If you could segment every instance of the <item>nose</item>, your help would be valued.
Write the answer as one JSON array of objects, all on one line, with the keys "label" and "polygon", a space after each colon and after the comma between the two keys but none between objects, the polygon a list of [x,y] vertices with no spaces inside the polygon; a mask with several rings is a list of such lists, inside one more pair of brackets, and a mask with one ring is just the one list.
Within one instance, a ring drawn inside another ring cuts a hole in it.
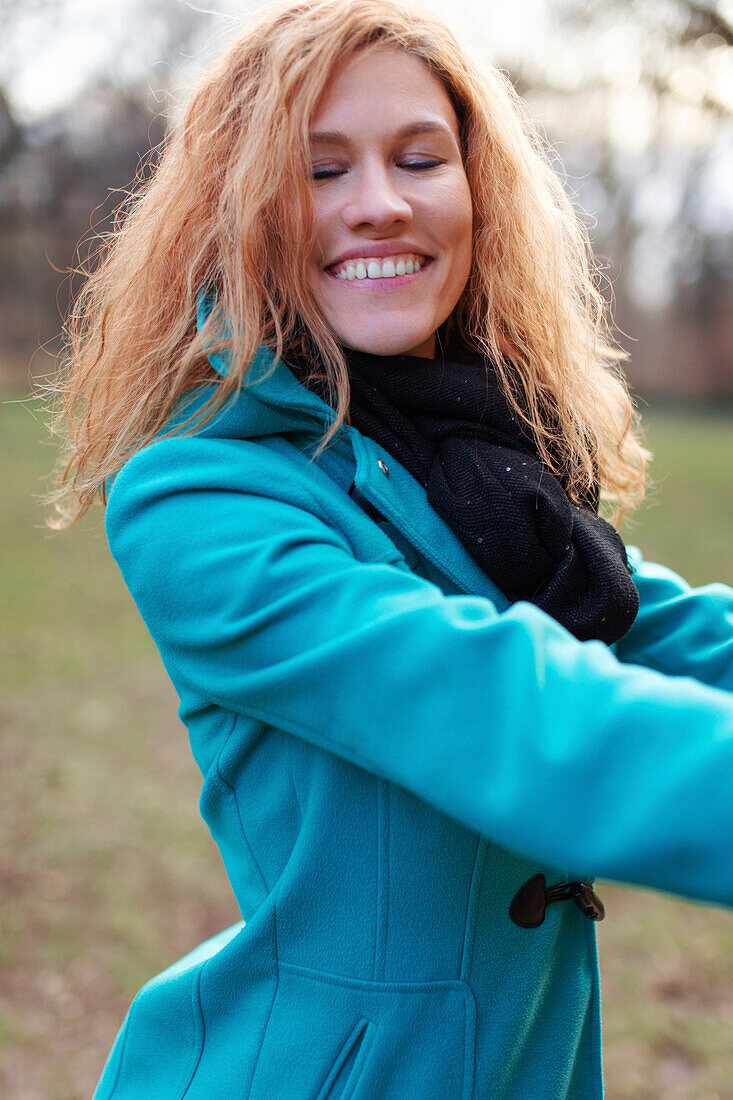
[{"label": "nose", "polygon": [[388,229],[395,222],[407,223],[413,219],[412,207],[404,191],[404,182],[396,178],[397,169],[392,169],[383,163],[369,163],[353,174],[342,211],[342,219],[349,229],[354,230],[362,226],[369,226],[381,231]]}]

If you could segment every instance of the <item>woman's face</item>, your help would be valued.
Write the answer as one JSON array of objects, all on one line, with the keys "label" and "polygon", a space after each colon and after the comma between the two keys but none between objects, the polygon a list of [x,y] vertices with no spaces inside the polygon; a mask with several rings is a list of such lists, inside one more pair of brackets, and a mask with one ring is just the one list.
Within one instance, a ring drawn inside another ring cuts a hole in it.
[{"label": "woman's face", "polygon": [[[379,355],[402,354],[426,357],[435,356],[435,331],[453,310],[468,280],[472,256],[472,200],[461,157],[457,117],[444,87],[419,59],[396,48],[381,47],[357,54],[336,68],[327,84],[310,126],[317,236],[308,263],[308,283],[336,338],[345,346]],[[416,259],[420,270],[409,274]]]}]

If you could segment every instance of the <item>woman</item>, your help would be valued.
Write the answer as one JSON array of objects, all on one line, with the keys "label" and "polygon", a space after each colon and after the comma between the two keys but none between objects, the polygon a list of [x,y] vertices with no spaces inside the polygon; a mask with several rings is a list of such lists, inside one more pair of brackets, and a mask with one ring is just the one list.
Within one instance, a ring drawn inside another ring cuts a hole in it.
[{"label": "woman", "polygon": [[58,496],[59,526],[71,524],[103,490],[109,543],[176,687],[203,782],[201,811],[219,845],[244,918],[146,985],[132,1003],[97,1090],[96,1100],[199,1098],[589,1098],[603,1095],[595,922],[604,915],[592,876],[638,883],[721,905],[732,905],[733,592],[720,585],[692,591],[678,576],[630,551],[597,512],[600,491],[617,517],[642,497],[645,461],[578,221],[507,78],[476,62],[437,18],[386,0],[304,0],[264,12],[206,77],[76,305],[66,386],[70,449]]}]

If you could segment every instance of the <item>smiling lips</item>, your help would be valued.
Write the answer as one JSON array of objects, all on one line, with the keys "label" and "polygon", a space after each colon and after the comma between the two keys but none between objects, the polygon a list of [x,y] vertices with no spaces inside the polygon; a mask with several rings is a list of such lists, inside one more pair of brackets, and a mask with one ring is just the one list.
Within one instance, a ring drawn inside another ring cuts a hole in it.
[{"label": "smiling lips", "polygon": [[408,254],[387,256],[382,259],[365,257],[343,262],[325,270],[330,277],[361,289],[391,289],[414,282],[417,276],[433,262],[431,257]]}]

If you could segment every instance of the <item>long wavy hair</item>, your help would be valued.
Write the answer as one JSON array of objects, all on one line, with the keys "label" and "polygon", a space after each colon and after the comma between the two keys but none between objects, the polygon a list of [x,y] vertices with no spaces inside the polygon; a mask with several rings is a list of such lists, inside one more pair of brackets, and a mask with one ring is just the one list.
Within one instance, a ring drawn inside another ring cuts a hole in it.
[{"label": "long wavy hair", "polygon": [[[342,351],[307,287],[306,264],[316,234],[308,130],[334,66],[358,51],[381,46],[397,47],[419,58],[445,86],[459,122],[463,161],[473,201],[473,260],[470,278],[448,322],[469,346],[495,360],[506,396],[534,431],[544,461],[567,477],[571,499],[580,500],[597,474],[608,517],[616,523],[643,498],[647,452],[640,442],[638,421],[619,366],[627,356],[614,339],[587,232],[552,164],[556,158],[506,74],[475,56],[435,14],[400,0],[283,0],[262,10],[198,83],[178,124],[151,155],[110,231],[81,272],[85,280],[65,322],[65,358],[51,390],[51,428],[64,439],[48,523],[57,529],[73,525],[131,454],[162,432],[179,397],[195,386],[214,382],[203,416],[174,429],[187,432],[206,422],[247,379],[248,366],[262,343],[286,360],[288,349],[306,356],[316,348],[335,415],[313,455],[317,457],[349,414],[349,377]],[[203,285],[214,287],[227,324],[226,340],[211,321],[196,332],[196,296]],[[229,348],[232,368],[223,378],[213,370],[204,353]],[[513,367],[514,383],[506,377],[505,356]]]}]

